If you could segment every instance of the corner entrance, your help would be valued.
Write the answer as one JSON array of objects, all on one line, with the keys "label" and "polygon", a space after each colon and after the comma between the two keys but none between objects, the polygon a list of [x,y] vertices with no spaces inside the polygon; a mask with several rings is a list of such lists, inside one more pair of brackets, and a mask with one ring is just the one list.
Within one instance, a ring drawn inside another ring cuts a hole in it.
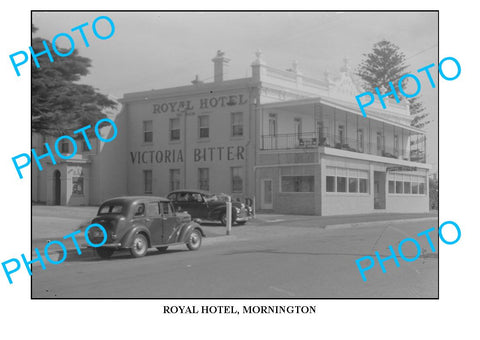
[{"label": "corner entrance", "polygon": [[385,209],[386,207],[386,173],[384,172],[380,172],[374,171],[374,209]]},{"label": "corner entrance", "polygon": [[262,179],[261,182],[261,201],[260,208],[263,209],[273,209],[273,183],[272,179]]},{"label": "corner entrance", "polygon": [[54,173],[54,205],[60,205],[61,203],[61,174],[59,170],[55,170]]}]

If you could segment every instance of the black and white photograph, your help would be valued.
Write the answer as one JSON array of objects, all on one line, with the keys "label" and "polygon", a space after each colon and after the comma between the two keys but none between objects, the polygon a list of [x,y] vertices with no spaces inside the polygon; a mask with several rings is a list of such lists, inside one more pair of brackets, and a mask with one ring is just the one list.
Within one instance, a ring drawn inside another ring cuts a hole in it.
[{"label": "black and white photograph", "polygon": [[438,298],[438,234],[433,228],[438,225],[438,11],[273,12],[161,12],[86,12],[32,11],[32,66],[32,160],[32,252],[45,260],[33,263],[32,298],[309,298]]},{"label": "black and white photograph", "polygon": [[0,136],[2,240],[0,251],[1,338],[183,338],[220,340],[321,338],[342,339],[470,338],[475,334],[478,272],[475,254],[480,236],[475,195],[478,191],[476,145],[480,116],[476,114],[478,72],[474,7],[466,3],[355,1],[275,3],[180,0],[174,3],[138,0],[134,3],[37,1],[2,2],[0,69],[3,116]]}]

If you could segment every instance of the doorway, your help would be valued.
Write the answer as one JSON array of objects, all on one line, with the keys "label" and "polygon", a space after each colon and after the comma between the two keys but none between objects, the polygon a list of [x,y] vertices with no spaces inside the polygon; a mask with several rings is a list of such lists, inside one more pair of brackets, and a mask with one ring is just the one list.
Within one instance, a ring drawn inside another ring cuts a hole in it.
[{"label": "doorway", "polygon": [[270,114],[269,117],[269,121],[268,132],[270,143],[270,149],[277,149],[278,145],[277,144],[277,127],[278,129],[277,122],[277,118],[276,114]]},{"label": "doorway", "polygon": [[261,201],[260,208],[263,209],[273,209],[273,183],[272,179],[262,179],[261,182]]},{"label": "doorway", "polygon": [[386,207],[386,173],[384,172],[380,172],[374,171],[374,209],[385,209]]},{"label": "doorway", "polygon": [[61,174],[59,170],[55,170],[54,173],[54,205],[60,205],[61,203]]}]

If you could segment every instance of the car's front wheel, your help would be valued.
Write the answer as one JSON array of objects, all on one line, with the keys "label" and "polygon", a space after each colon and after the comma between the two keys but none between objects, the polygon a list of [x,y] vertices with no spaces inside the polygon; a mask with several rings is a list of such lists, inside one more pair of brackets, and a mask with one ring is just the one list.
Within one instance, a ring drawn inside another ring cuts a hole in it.
[{"label": "car's front wheel", "polygon": [[146,255],[148,248],[148,242],[146,237],[142,234],[136,234],[132,243],[132,247],[130,249],[131,255],[134,257],[141,257]]},{"label": "car's front wheel", "polygon": [[195,229],[196,230],[193,230],[189,236],[187,243],[186,243],[189,250],[197,250],[200,248],[202,241],[202,236],[199,230]]},{"label": "car's front wheel", "polygon": [[101,248],[96,248],[95,250],[98,256],[105,259],[110,258],[114,252],[114,249],[110,248],[103,248],[99,247]]},{"label": "car's front wheel", "polygon": [[[220,215],[219,219],[222,225],[225,226],[227,225],[227,221],[226,214],[225,212]],[[232,227],[234,223],[235,225],[236,219],[236,214],[233,210],[232,212]]]}]

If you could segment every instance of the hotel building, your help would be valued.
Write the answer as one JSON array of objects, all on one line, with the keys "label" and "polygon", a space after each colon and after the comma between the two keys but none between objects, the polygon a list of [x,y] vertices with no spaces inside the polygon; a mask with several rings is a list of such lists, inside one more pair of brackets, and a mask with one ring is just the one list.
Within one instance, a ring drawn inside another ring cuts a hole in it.
[{"label": "hotel building", "polygon": [[[277,213],[331,215],[382,212],[425,212],[429,210],[428,177],[430,165],[426,164],[426,139],[424,131],[410,126],[412,118],[405,100],[398,104],[387,99],[387,110],[375,104],[366,109],[367,117],[362,117],[354,96],[364,92],[355,82],[347,63],[343,65],[338,76],[324,75],[323,79],[313,79],[302,74],[295,62],[289,70],[280,70],[267,65],[258,51],[252,65],[251,77],[229,80],[224,79],[224,66],[231,61],[219,50],[214,58],[214,81],[206,83],[196,79],[186,86],[125,94],[120,100],[121,110],[110,115],[118,127],[118,136],[109,144],[95,140],[93,150],[84,149],[72,158],[54,165],[43,159],[44,171],[32,168],[32,201],[50,204],[75,205],[98,205],[105,199],[122,195],[153,195],[166,196],[170,191],[181,188],[199,189],[230,194],[235,199],[255,198],[256,210]],[[33,134],[33,147],[40,150],[45,142],[53,146],[54,138]],[[66,144],[61,150],[67,154],[73,146]],[[104,128],[102,134],[111,135],[111,128]]]}]

